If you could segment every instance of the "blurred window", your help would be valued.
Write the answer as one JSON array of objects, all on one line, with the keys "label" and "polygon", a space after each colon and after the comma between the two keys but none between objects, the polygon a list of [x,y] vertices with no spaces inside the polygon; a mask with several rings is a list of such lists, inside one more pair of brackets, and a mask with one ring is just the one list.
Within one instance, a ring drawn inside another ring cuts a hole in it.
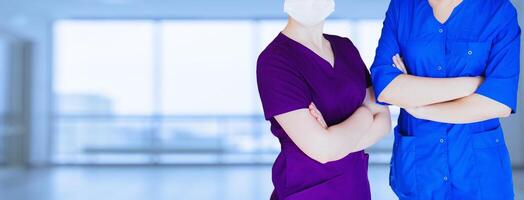
[{"label": "blurred window", "polygon": [[[255,69],[257,56],[271,41],[285,25],[285,20],[60,20],[54,24],[54,90],[55,94],[53,163],[141,163],[271,163],[280,149],[278,141],[269,131],[269,125],[263,118],[256,84]],[[376,20],[349,21],[345,20],[330,20],[326,25],[326,32],[351,38],[358,48],[367,65],[371,63],[380,32],[381,22]],[[390,145],[387,140],[381,148],[389,151]]]}]

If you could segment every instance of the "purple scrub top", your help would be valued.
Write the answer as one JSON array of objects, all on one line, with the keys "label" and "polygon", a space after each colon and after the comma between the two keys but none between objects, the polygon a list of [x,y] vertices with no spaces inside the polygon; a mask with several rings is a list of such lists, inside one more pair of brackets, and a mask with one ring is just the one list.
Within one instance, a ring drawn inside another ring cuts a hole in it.
[{"label": "purple scrub top", "polygon": [[298,148],[274,118],[274,116],[299,109],[307,109],[311,102],[315,103],[329,126],[340,123],[352,115],[355,110],[360,107],[365,97],[367,87],[371,86],[370,75],[356,48],[349,39],[325,34],[324,36],[331,44],[335,59],[334,68],[328,62],[303,45],[280,33],[259,56],[257,67],[257,83],[265,118],[271,123],[271,131],[279,140],[281,144],[281,151],[273,165],[272,178],[275,189],[271,197],[272,200],[370,200],[369,182],[367,177],[368,157],[363,151],[352,153],[342,159],[322,164],[310,158]]}]

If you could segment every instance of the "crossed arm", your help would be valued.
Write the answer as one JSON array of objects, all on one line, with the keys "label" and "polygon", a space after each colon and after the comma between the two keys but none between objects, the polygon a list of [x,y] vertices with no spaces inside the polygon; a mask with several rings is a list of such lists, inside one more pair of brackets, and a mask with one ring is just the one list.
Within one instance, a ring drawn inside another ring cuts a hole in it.
[{"label": "crossed arm", "polygon": [[341,123],[328,127],[317,108],[312,103],[309,109],[301,109],[278,115],[274,117],[293,141],[303,152],[311,158],[321,163],[325,163],[341,159],[353,152],[357,152],[370,146],[375,143],[389,132],[391,127],[391,123],[389,111],[387,107],[375,103],[373,92],[372,88],[367,88],[366,97],[362,106],[357,109],[351,116]]},{"label": "crossed arm", "polygon": [[[417,118],[440,122],[457,124],[478,122],[496,118],[506,117],[511,114],[516,105],[514,98],[517,89],[519,72],[520,40],[521,33],[516,12],[511,6],[506,7],[506,11],[498,13],[506,20],[499,30],[492,42],[484,77],[433,78],[429,77],[420,77],[407,74],[406,68],[398,55],[393,55],[401,51],[399,43],[399,24],[404,23],[400,19],[401,8],[400,1],[392,1],[387,11],[378,48],[377,48],[375,61],[370,69],[374,79],[374,86],[378,91],[377,101],[399,106]],[[391,67],[392,62],[404,73],[398,76],[399,70]],[[494,91],[496,87],[500,87],[500,91]],[[389,56],[393,56],[393,62],[391,61]],[[486,90],[491,90],[489,95]]]},{"label": "crossed arm", "polygon": [[397,54],[392,58],[395,66],[401,70],[404,74],[397,76],[382,92],[378,98],[379,101],[399,106],[403,108],[412,115],[417,118],[446,123],[451,123],[460,124],[477,122],[495,118],[506,117],[510,115],[511,110],[508,106],[486,97],[475,93],[477,89],[483,81],[482,77],[435,78],[419,77],[407,74],[406,66]]}]

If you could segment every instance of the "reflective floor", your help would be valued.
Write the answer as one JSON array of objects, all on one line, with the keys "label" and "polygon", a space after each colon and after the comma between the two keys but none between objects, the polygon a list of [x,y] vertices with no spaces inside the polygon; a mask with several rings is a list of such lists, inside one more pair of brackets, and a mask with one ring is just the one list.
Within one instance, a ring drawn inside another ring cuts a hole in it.
[{"label": "reflective floor", "polygon": [[[267,200],[272,189],[269,166],[242,166],[238,167],[61,167],[46,169],[30,170],[26,171],[9,169],[0,169],[0,199],[5,200],[128,200],[253,200]],[[387,182],[388,167],[382,166],[371,166],[369,171],[372,188],[373,199],[380,200],[391,200],[396,198],[390,189]],[[517,200],[524,199],[524,171],[515,171],[515,178],[517,193]]]}]

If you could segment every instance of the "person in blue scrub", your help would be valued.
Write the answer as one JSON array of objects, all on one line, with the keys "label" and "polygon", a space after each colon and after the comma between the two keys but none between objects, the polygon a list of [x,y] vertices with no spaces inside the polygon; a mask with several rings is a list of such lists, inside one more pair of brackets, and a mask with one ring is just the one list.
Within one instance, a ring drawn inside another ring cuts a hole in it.
[{"label": "person in blue scrub", "polygon": [[519,70],[520,44],[520,29],[518,25],[516,8],[507,0],[392,0],[388,8],[371,73],[377,101],[382,104],[396,105],[402,108],[395,131],[395,139],[391,163],[390,184],[394,191],[400,199],[420,199],[501,200],[514,199],[511,166],[499,119],[508,116],[516,111]]}]

